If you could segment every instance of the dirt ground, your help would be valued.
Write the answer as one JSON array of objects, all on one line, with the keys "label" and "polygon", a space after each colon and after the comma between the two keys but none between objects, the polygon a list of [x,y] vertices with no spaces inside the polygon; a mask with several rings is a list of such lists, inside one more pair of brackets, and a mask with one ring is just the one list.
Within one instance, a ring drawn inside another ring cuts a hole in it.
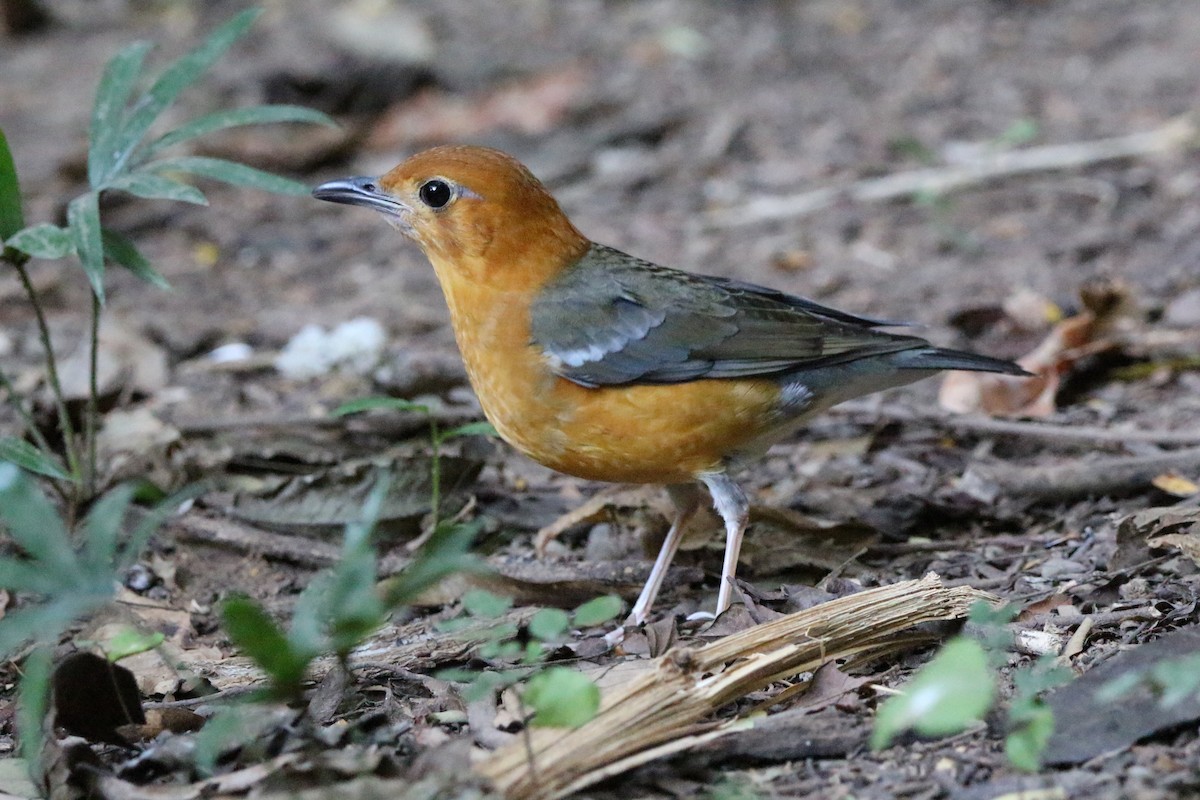
[{"label": "dirt ground", "polygon": [[[1064,360],[1054,402],[1036,415],[1063,436],[963,423],[939,408],[935,379],[829,413],[740,476],[761,513],[747,541],[744,590],[768,611],[796,611],[814,583],[834,596],[937,572],[946,583],[988,590],[1024,609],[1017,626],[1047,637],[1011,655],[1010,668],[1064,647],[1086,618],[1091,621],[1067,662],[1078,674],[1196,622],[1200,522],[1170,526],[1147,508],[1194,514],[1200,460],[1175,447],[1200,445],[1200,150],[1168,133],[1200,105],[1200,18],[1192,0],[1061,0],[737,2],[538,0],[475,3],[271,1],[251,32],[171,113],[175,122],[222,106],[296,102],[332,113],[342,130],[297,126],[245,130],[204,140],[197,152],[238,158],[312,184],[343,175],[376,175],[425,145],[460,141],[500,147],[527,163],[588,237],[670,266],[762,283],[862,315],[915,321],[934,342],[1016,359],[1047,339],[1054,317],[1080,314],[1089,296],[1115,297],[1097,328]],[[175,288],[161,293],[114,269],[106,320],[115,369],[108,419],[133,420],[134,445],[112,432],[104,456],[110,480],[147,474],[165,487],[213,477],[220,486],[159,537],[132,592],[157,603],[181,651],[201,648],[212,665],[233,655],[213,609],[230,592],[250,593],[281,613],[337,548],[337,502],[353,507],[365,464],[386,460],[424,476],[424,422],[388,414],[329,424],[328,410],[361,396],[384,393],[442,400],[447,419],[477,419],[435,279],[419,253],[367,211],[207,184],[211,207],[108,198],[105,222],[134,239]],[[922,646],[861,668],[871,679],[800,714],[776,747],[726,746],[658,759],[587,790],[595,797],[993,798],[1043,788],[1038,797],[1165,798],[1200,793],[1200,712],[1029,776],[1005,761],[1003,717],[944,741],[908,740],[876,754],[865,747],[877,704],[933,652]],[[177,56],[245,3],[62,0],[42,30],[0,34],[0,124],[16,157],[29,221],[62,221],[66,201],[82,191],[91,94],[105,60],[138,37],[157,42],[156,61]],[[654,493],[619,491],[534,557],[534,534],[608,487],[554,475],[495,442],[457,444],[451,483],[486,522],[481,546],[521,605],[574,605],[598,593],[635,593],[664,524]],[[481,713],[423,676],[476,659],[462,653],[362,668],[328,718],[352,727],[383,713],[398,735],[381,747],[394,773],[437,770],[429,754],[462,741],[487,750],[516,735],[503,704]],[[272,359],[306,323],[330,328],[365,315],[386,330],[384,365],[367,373],[286,378]],[[879,201],[848,188],[925,169],[953,172],[1000,153],[1052,146],[1068,170],[1045,164],[939,194],[913,186]],[[73,352],[86,328],[87,288],[76,265],[39,263],[34,273],[61,353]],[[15,278],[0,273],[0,362],[33,388],[40,363],[33,318]],[[670,621],[713,602],[720,541],[684,552],[654,619]],[[415,479],[383,564],[399,564],[427,506],[428,486]],[[315,506],[272,501],[298,475],[336,487]],[[603,668],[658,652],[635,637],[622,655],[579,644],[571,654]],[[772,201],[828,187],[846,188],[802,211],[771,215]],[[455,613],[451,588],[444,605],[415,611],[399,622],[412,635]],[[1152,143],[1119,158],[1102,158],[1098,140],[1158,132]],[[1060,717],[1058,735],[1088,741],[1098,721]],[[251,347],[249,360],[217,364],[208,354],[233,342]],[[12,752],[12,691],[0,697],[0,734]],[[795,520],[813,517],[838,525],[832,543]],[[244,682],[215,667],[210,683],[223,690]],[[1146,539],[1166,532],[1186,537],[1151,548]],[[471,724],[438,721],[465,708]],[[18,424],[5,407],[0,432]]]}]

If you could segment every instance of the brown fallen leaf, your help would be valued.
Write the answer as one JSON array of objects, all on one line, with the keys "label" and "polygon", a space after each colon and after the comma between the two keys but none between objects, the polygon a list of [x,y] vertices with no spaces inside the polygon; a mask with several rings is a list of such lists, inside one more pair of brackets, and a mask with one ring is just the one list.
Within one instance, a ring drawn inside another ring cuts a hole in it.
[{"label": "brown fallen leaf", "polygon": [[991,416],[1047,417],[1054,412],[1056,395],[1062,380],[1080,359],[1112,348],[1115,344],[1104,336],[1120,316],[1127,315],[1131,304],[1129,288],[1119,282],[1082,287],[1081,296],[1085,310],[1056,324],[1036,348],[1015,361],[1033,375],[1026,378],[986,373],[951,371],[944,377],[939,393],[939,406],[954,413],[982,412]]},{"label": "brown fallen leaf", "polygon": [[[150,397],[167,384],[169,372],[168,358],[164,349],[146,337],[130,323],[110,314],[105,314],[100,320],[96,370],[96,382],[98,393],[103,398],[121,393]],[[65,398],[72,401],[84,400],[89,396],[91,351],[89,342],[85,339],[60,365],[60,381]]]},{"label": "brown fallen leaf", "polygon": [[1174,533],[1156,537],[1148,540],[1147,544],[1153,549],[1176,548],[1200,567],[1200,530],[1194,530],[1187,533]]},{"label": "brown fallen leaf", "polygon": [[1109,570],[1124,569],[1150,558],[1149,549],[1154,541],[1163,540],[1165,544],[1172,544],[1166,537],[1178,535],[1200,536],[1200,509],[1167,506],[1147,509],[1125,517],[1118,524],[1116,541],[1117,547],[1107,566]]},{"label": "brown fallen leaf", "polygon": [[1151,480],[1153,486],[1166,493],[1176,497],[1183,498],[1189,497],[1200,492],[1200,487],[1193,481],[1173,471],[1160,474]]}]

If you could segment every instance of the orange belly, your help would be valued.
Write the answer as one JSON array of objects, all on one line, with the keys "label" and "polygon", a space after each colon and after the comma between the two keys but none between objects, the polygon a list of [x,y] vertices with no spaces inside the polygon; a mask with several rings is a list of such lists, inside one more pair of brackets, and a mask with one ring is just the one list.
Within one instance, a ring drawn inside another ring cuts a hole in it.
[{"label": "orange belly", "polygon": [[543,394],[491,392],[479,394],[485,411],[507,441],[534,460],[561,472],[593,480],[638,483],[678,483],[693,480],[699,474],[721,469],[723,460],[747,448],[768,429],[779,390],[767,381],[699,381],[674,385],[585,388],[555,376],[551,390]]}]

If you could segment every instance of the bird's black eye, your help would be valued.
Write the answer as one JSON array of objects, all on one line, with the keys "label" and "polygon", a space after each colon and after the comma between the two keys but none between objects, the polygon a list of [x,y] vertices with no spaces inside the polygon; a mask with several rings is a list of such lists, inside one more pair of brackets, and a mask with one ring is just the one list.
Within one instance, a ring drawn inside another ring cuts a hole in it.
[{"label": "bird's black eye", "polygon": [[439,179],[431,179],[422,184],[419,188],[418,193],[420,199],[424,204],[433,209],[439,209],[447,205],[453,197],[453,191],[451,187],[446,181]]}]

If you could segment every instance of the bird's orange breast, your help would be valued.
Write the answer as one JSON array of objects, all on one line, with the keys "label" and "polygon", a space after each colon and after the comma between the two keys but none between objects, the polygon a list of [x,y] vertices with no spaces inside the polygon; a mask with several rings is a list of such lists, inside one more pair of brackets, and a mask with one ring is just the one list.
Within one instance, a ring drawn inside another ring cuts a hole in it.
[{"label": "bird's orange breast", "polygon": [[778,386],[771,380],[701,380],[671,385],[640,385],[586,388],[554,375],[530,337],[530,294],[524,290],[507,291],[466,280],[454,273],[438,270],[451,314],[455,334],[470,379],[486,415],[503,438],[527,456],[553,469],[587,479],[636,483],[673,483],[693,480],[698,474],[720,469],[724,460],[750,447],[777,425]]}]

